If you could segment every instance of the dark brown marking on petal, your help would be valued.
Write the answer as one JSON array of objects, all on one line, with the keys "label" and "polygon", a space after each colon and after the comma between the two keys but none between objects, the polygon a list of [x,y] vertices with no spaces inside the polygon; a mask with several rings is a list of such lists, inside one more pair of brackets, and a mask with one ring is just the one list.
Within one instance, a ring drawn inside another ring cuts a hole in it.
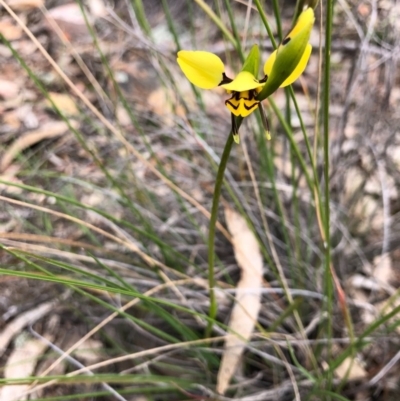
[{"label": "dark brown marking on petal", "polygon": [[251,104],[253,105],[247,106],[245,102],[244,104],[244,108],[247,110],[250,110],[258,106],[259,104],[259,102],[254,102],[256,103]]},{"label": "dark brown marking on petal", "polygon": [[225,73],[223,73],[222,76],[223,76],[222,80],[218,85],[218,86],[222,85],[227,84],[233,81],[231,78],[227,77]]},{"label": "dark brown marking on petal", "polygon": [[291,38],[289,37],[287,37],[283,40],[282,45],[285,45],[290,42]]},{"label": "dark brown marking on petal", "polygon": [[230,104],[228,105],[232,106],[232,108],[236,110],[238,109],[240,104],[235,105],[235,104],[230,101],[232,99],[229,99],[225,101],[225,104]]}]

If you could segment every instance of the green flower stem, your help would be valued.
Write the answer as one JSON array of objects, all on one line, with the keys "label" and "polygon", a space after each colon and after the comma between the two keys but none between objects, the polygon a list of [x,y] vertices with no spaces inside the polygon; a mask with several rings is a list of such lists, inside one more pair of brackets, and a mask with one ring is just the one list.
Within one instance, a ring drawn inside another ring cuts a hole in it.
[{"label": "green flower stem", "polygon": [[[346,302],[346,297],[342,289],[334,268],[332,263],[330,229],[330,186],[329,182],[330,174],[330,161],[329,154],[330,150],[329,143],[329,133],[330,129],[329,120],[330,92],[330,65],[331,51],[332,31],[333,9],[334,4],[333,0],[328,0],[326,6],[326,24],[325,45],[324,62],[325,66],[324,71],[324,90],[323,101],[324,123],[323,127],[324,139],[324,143],[323,147],[324,153],[324,177],[325,187],[324,220],[325,248],[324,246],[325,260],[325,292],[327,299],[327,304],[328,320],[326,336],[332,338],[333,329],[334,287],[336,289],[338,300],[351,341],[352,360],[355,358],[355,350],[353,347],[355,340],[353,325],[351,315]],[[332,345],[330,342],[328,348],[328,364],[333,360]],[[327,385],[330,389],[332,385],[332,372],[330,369],[327,379]],[[345,383],[349,370],[348,370],[345,377],[338,387],[339,391]]]},{"label": "green flower stem", "polygon": [[329,117],[330,95],[330,56],[333,14],[333,0],[328,0],[326,6],[326,22],[325,45],[324,62],[325,66],[324,71],[324,86],[323,103],[324,123],[323,127],[324,139],[324,170],[325,188],[324,219],[325,242],[324,246],[325,256],[325,293],[328,299],[327,306],[328,317],[329,316],[326,335],[331,339],[333,329],[332,325],[333,307],[333,278],[331,274],[330,222],[330,202],[329,180],[330,176],[329,167]]},{"label": "green flower stem", "polygon": [[217,314],[217,307],[215,295],[215,276],[214,272],[215,254],[215,242],[216,224],[218,213],[219,201],[224,178],[225,171],[234,140],[232,133],[228,137],[221,159],[217,173],[213,196],[213,201],[209,226],[208,249],[208,269],[209,291],[210,304],[209,313],[209,319],[205,334],[205,337],[210,337],[213,324]]},{"label": "green flower stem", "polygon": [[[324,76],[323,110],[324,121],[323,128],[323,133],[324,143],[323,147],[324,153],[324,175],[325,193],[324,214],[323,219],[325,239],[324,248],[325,257],[324,276],[324,282],[325,286],[324,291],[327,299],[326,306],[326,311],[328,316],[325,335],[328,339],[332,339],[333,331],[333,325],[334,295],[333,291],[334,283],[334,279],[331,268],[331,254],[330,231],[330,201],[329,180],[330,176],[329,167],[329,116],[330,94],[330,62],[333,9],[333,0],[328,0],[326,6],[325,48],[324,57]],[[333,357],[332,341],[329,341],[327,349],[327,363],[331,364]],[[326,378],[326,389],[332,389],[333,375],[333,371],[328,371]],[[333,399],[327,396],[327,401],[331,401]]]}]

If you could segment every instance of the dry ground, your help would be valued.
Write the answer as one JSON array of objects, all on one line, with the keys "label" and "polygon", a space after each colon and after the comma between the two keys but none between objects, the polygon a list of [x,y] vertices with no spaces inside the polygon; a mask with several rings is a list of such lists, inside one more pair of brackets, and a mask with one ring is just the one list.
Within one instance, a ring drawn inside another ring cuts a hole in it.
[{"label": "dry ground", "polygon": [[[400,271],[400,80],[399,76],[400,6],[397,1],[384,0],[347,3],[342,0],[336,6],[332,58],[331,135],[331,183],[333,256],[335,268],[347,295],[357,335],[383,310],[395,307],[386,300],[397,293],[395,305],[399,303]],[[224,93],[210,92],[204,95],[205,110],[200,110],[188,84],[184,82],[175,62],[175,48],[160,2],[146,2],[146,11],[153,36],[152,43],[143,33],[132,9],[123,2],[116,1],[112,10],[102,0],[90,1],[87,14],[96,31],[97,40],[114,74],[112,79],[106,70],[77,4],[64,1],[46,1],[46,10],[38,8],[41,1],[10,1],[15,11],[78,89],[111,121],[153,166],[161,165],[177,185],[209,210],[215,173],[205,160],[205,144],[193,136],[187,119],[205,114],[212,127],[203,137],[219,156],[229,128],[229,118],[220,103]],[[138,210],[144,211],[157,229],[157,235],[205,269],[206,249],[201,234],[207,233],[207,219],[194,211],[199,230],[181,218],[176,196],[145,164],[125,151],[120,142],[75,96],[9,14],[0,8],[0,31],[36,75],[55,103],[82,134],[83,144],[67,128],[5,44],[0,45],[0,179],[72,196],[86,205],[99,208],[133,224],[140,224],[106,177],[98,162],[116,177],[118,183],[131,182],[124,188]],[[25,335],[30,339],[22,354],[30,353],[33,363],[26,375],[40,374],[56,359],[58,351],[45,347],[36,349],[38,334],[65,351],[109,314],[108,310],[59,284],[4,275],[0,279],[0,366],[7,366]],[[94,254],[143,292],[157,285],[159,278],[137,254],[126,251],[123,246],[62,218],[1,200],[0,209],[0,236],[3,246],[74,263],[96,274],[96,267],[87,255]],[[382,328],[379,338],[362,352],[342,393],[351,400],[398,400],[400,392],[399,359],[399,320],[395,329],[387,332]],[[165,341],[119,316],[86,344],[87,352],[76,353],[73,358],[87,365],[118,355],[163,345]],[[192,48],[189,30],[195,30],[197,46],[225,56],[223,39],[217,29],[193,2],[170,0],[171,12],[183,45]],[[111,371],[120,372],[134,370],[155,375],[200,378],[204,386],[202,361],[195,355],[177,351],[153,368],[122,362],[112,366]],[[312,41],[314,52],[304,77],[295,87],[307,127],[312,132],[315,121],[301,89],[306,88],[311,99],[315,99],[318,86],[318,17]],[[250,380],[242,396],[274,388],[286,388],[286,382],[272,383],[261,360],[254,358],[243,375]],[[52,209],[56,201],[51,196],[1,184],[1,195]],[[186,265],[135,232],[121,237],[128,238],[166,265],[181,271]],[[275,127],[277,183],[290,186],[290,169],[287,147],[279,138],[280,129]],[[250,181],[241,151],[235,150],[231,162],[232,177],[248,199],[246,186]],[[76,384],[70,387],[56,385],[35,394],[39,397],[68,395],[103,389],[101,385]],[[223,281],[227,271],[234,282],[238,275],[230,246],[221,235],[217,244],[217,252],[227,269],[217,278]],[[76,209],[77,217],[109,233],[120,235],[119,229],[99,214]],[[207,293],[192,285],[184,296],[206,313]],[[131,309],[131,314],[166,332],[171,329],[157,316],[147,316],[145,310]],[[274,318],[274,298],[267,296],[259,321],[267,327]],[[2,267],[21,269],[22,261],[1,250]],[[135,115],[135,124],[122,106],[114,78]],[[166,395],[148,396],[126,395],[127,400],[173,400]],[[339,311],[334,330],[337,337],[347,337]],[[293,400],[293,393],[283,391],[262,399]],[[310,324],[319,301],[311,299],[305,323]],[[117,307],[122,303],[116,294],[103,294],[104,300]],[[219,319],[229,314],[229,298],[220,304]],[[247,137],[248,153],[257,161],[257,146]],[[245,7],[237,3],[238,26],[245,16]],[[168,72],[172,75],[181,94],[164,80]],[[199,389],[197,394],[182,394],[182,399],[204,399]],[[72,366],[59,364],[54,374],[65,374]],[[297,141],[303,142],[297,119],[293,118]],[[277,104],[284,109],[285,99],[283,92],[276,95]],[[289,24],[291,5],[286,1],[284,16]],[[189,318],[186,324],[199,331],[204,328]],[[272,231],[279,235],[278,223],[272,219]],[[91,397],[100,400],[117,399],[110,396]],[[214,388],[211,371],[207,388]],[[149,152],[143,137],[151,144],[153,154]],[[270,52],[270,45],[265,40],[264,53]],[[339,352],[343,344],[337,343],[333,352]],[[192,270],[183,272],[194,277],[198,272]]]}]

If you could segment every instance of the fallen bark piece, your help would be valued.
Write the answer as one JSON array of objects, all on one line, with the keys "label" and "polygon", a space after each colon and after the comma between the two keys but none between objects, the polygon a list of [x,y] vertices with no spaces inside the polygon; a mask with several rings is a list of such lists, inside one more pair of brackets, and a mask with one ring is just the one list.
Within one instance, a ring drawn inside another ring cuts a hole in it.
[{"label": "fallen bark piece", "polygon": [[261,254],[258,243],[253,233],[249,228],[243,217],[229,208],[225,208],[225,215],[228,228],[232,236],[232,241],[235,257],[241,270],[241,278],[237,286],[235,301],[229,323],[229,332],[226,338],[225,345],[217,380],[217,391],[220,395],[225,393],[233,376],[239,365],[246,345],[252,334],[257,320],[261,304],[262,274],[263,263]]},{"label": "fallen bark piece", "polygon": [[[37,339],[27,339],[24,333],[18,336],[15,342],[17,345],[9,357],[4,368],[4,379],[15,379],[26,378],[32,376],[38,361],[41,358],[47,347],[46,343]],[[27,400],[27,395],[23,394],[29,389],[30,385],[7,385],[0,389],[0,401],[22,401]]]}]

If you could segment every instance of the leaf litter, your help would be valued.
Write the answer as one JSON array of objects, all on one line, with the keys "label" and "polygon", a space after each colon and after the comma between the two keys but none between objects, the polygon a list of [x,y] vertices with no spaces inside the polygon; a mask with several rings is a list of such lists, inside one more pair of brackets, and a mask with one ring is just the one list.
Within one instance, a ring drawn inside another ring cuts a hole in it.
[{"label": "leaf litter", "polygon": [[239,369],[242,356],[247,344],[253,333],[257,320],[261,305],[261,293],[263,277],[262,273],[263,265],[263,260],[257,240],[254,234],[249,228],[244,218],[229,207],[225,207],[225,216],[228,228],[232,236],[232,244],[236,260],[241,271],[241,277],[237,285],[233,308],[228,325],[229,332],[226,337],[223,354],[217,378],[217,391],[220,395],[225,393],[234,374]]},{"label": "leaf litter", "polygon": [[[41,358],[47,347],[47,344],[40,340],[27,337],[27,333],[20,333],[15,341],[15,347],[10,355],[4,368],[4,378],[9,379],[18,379],[30,377],[34,372],[39,358]],[[27,395],[24,395],[31,385],[6,385],[0,389],[0,401],[22,401],[27,400]],[[51,337],[48,337],[49,341],[51,341]]]}]

